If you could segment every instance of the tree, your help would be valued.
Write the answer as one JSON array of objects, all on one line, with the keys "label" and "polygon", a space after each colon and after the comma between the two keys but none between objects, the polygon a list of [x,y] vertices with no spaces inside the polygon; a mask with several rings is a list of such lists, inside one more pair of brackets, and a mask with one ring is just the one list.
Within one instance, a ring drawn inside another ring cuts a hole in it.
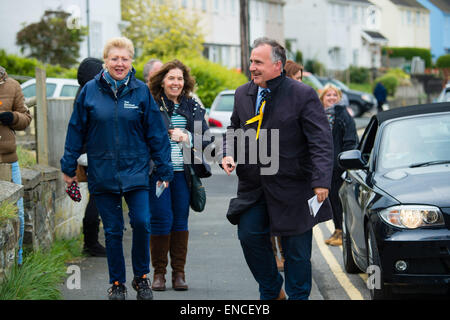
[{"label": "tree", "polygon": [[28,50],[29,52],[28,57],[37,59],[42,62],[54,65],[57,64],[67,68],[76,63],[79,56],[80,43],[86,33],[86,27],[75,28],[73,29],[67,27],[67,20],[71,14],[63,11],[46,11],[39,22],[27,25],[17,33],[16,42],[19,46],[22,54]]},{"label": "tree", "polygon": [[189,56],[201,55],[203,49],[204,35],[200,32],[199,19],[195,16],[190,16],[188,12],[181,8],[175,8],[172,2],[168,1],[163,2],[150,0],[121,0],[122,18],[130,23],[124,32],[124,35],[131,39],[140,55],[162,57],[182,55]]}]

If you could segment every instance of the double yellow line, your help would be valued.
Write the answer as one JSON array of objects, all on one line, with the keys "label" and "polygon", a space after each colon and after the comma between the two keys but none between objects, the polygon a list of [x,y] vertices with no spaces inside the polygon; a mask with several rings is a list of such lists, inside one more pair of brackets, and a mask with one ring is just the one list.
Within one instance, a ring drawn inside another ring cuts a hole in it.
[{"label": "double yellow line", "polygon": [[[329,246],[324,243],[325,238],[321,229],[317,224],[313,230],[314,238],[321,253],[324,258],[341,286],[350,298],[352,300],[364,300],[364,299],[361,293],[352,283],[346,273],[342,268],[340,263],[336,259],[329,247]],[[332,224],[331,220],[324,223],[330,232],[334,228]],[[364,276],[360,277],[364,280]],[[343,247],[340,247],[341,252]]]}]

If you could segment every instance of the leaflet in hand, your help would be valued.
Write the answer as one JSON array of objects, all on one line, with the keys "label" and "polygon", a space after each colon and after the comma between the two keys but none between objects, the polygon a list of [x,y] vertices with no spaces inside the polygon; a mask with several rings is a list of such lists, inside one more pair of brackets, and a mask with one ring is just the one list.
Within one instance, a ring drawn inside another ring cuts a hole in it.
[{"label": "leaflet in hand", "polygon": [[315,217],[320,208],[323,203],[324,202],[318,202],[317,198],[317,194],[310,199],[308,201],[309,209],[312,216]]}]

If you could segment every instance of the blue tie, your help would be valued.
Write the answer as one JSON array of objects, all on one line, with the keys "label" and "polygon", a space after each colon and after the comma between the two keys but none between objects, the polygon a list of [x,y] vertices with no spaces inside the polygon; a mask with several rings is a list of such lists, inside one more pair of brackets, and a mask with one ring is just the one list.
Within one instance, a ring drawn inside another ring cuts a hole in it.
[{"label": "blue tie", "polygon": [[256,111],[256,114],[259,114],[259,111],[261,106],[264,101],[266,101],[269,95],[269,90],[267,89],[263,89],[260,93],[261,99],[258,107]]}]

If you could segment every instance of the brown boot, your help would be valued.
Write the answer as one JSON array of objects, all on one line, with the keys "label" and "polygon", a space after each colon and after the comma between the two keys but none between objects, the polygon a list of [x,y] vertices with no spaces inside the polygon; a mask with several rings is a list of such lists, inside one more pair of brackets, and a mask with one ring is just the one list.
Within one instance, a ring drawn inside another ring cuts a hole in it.
[{"label": "brown boot", "polygon": [[279,296],[274,300],[286,300],[286,295],[284,290],[283,289],[282,287],[279,294]]},{"label": "brown boot", "polygon": [[329,245],[332,246],[341,246],[342,244],[342,230],[340,229],[336,229],[336,233],[335,238],[331,241],[330,241]]},{"label": "brown boot", "polygon": [[166,291],[165,281],[166,268],[168,263],[168,255],[170,243],[170,234],[168,235],[151,235],[150,240],[151,261],[154,269],[154,275],[152,287],[152,290],[157,291]]},{"label": "brown boot", "polygon": [[278,271],[282,272],[283,270],[284,272],[284,262],[282,262],[282,261],[276,254],[275,256],[276,262]]},{"label": "brown boot", "polygon": [[171,233],[170,248],[170,253],[172,272],[172,286],[174,290],[185,290],[189,289],[187,283],[186,285],[184,268],[185,266],[188,247],[188,243],[189,231],[176,231]]},{"label": "brown boot", "polygon": [[330,244],[336,237],[336,231],[337,233],[336,229],[331,236],[326,240],[325,239],[325,244],[330,245]]}]

